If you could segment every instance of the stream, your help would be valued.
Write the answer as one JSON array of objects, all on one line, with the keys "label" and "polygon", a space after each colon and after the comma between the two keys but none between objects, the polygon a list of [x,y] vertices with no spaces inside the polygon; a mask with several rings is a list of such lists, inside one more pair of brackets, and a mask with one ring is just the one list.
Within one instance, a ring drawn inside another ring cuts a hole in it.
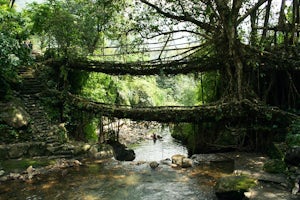
[{"label": "stream", "polygon": [[0,199],[17,199],[36,200],[41,199],[96,200],[170,200],[182,199],[197,200],[211,200],[216,199],[213,188],[215,177],[219,173],[196,168],[184,169],[175,169],[162,163],[154,170],[149,167],[149,161],[159,161],[166,158],[170,158],[175,154],[182,154],[187,155],[187,149],[177,141],[172,138],[168,129],[163,129],[159,134],[164,138],[155,142],[149,139],[141,142],[140,144],[133,147],[136,154],[136,159],[131,162],[122,162],[111,159],[96,162],[94,161],[87,161],[85,166],[69,168],[59,173],[41,177],[39,179],[25,182],[19,181],[15,181],[0,183]]}]

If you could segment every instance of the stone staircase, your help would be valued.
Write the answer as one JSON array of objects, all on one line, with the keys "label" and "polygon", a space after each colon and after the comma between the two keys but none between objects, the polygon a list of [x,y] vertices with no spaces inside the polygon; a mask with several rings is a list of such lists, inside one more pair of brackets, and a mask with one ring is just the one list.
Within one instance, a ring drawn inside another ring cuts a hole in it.
[{"label": "stone staircase", "polygon": [[44,92],[46,88],[42,81],[39,80],[37,70],[32,67],[27,67],[19,70],[19,75],[22,80],[22,84],[20,94],[22,100],[25,106],[26,110],[31,116],[31,120],[30,127],[33,133],[32,141],[37,142],[45,142],[46,154],[53,157],[71,157],[74,153],[74,146],[73,146],[62,141],[60,134],[60,130],[59,124],[52,124],[49,119],[40,98],[40,94]]}]

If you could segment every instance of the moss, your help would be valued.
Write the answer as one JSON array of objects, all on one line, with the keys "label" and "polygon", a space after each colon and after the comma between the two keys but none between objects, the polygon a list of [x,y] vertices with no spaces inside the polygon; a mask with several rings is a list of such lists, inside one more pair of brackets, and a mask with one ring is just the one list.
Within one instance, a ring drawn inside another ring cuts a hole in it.
[{"label": "moss", "polygon": [[255,186],[256,184],[256,180],[248,177],[246,176],[229,176],[227,177],[223,177],[220,179],[218,181],[216,185],[216,191],[219,192],[240,191],[248,191],[249,189],[250,188]]},{"label": "moss", "polygon": [[14,159],[12,160],[6,160],[1,162],[1,165],[5,172],[6,171],[21,171],[26,170],[29,166],[33,166],[34,168],[47,166],[48,165],[54,164],[55,162],[54,160],[42,159]]},{"label": "moss", "polygon": [[285,172],[287,167],[284,161],[283,161],[279,159],[274,159],[267,161],[264,165],[263,167],[264,171],[271,173],[283,173]]},{"label": "moss", "polygon": [[96,132],[97,128],[98,128],[97,125],[99,122],[99,120],[95,118],[96,119],[91,120],[89,123],[84,126],[85,137],[87,141],[92,142],[97,142],[98,140],[98,136]]},{"label": "moss", "polygon": [[192,136],[194,132],[193,125],[189,123],[180,123],[182,124],[177,124],[173,127],[171,135],[172,137],[181,141],[186,144],[189,140],[193,140],[194,138],[189,137]]}]

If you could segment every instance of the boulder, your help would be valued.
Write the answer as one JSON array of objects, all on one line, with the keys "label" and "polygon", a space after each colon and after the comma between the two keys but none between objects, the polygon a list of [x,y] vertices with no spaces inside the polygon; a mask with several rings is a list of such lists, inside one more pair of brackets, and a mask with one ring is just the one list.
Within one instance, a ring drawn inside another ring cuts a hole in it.
[{"label": "boulder", "polygon": [[178,166],[182,166],[183,160],[183,159],[187,157],[185,156],[180,154],[176,154],[171,157],[172,163],[178,165]]},{"label": "boulder", "polygon": [[42,142],[34,142],[30,144],[28,150],[28,156],[32,157],[36,156],[40,156],[45,155],[46,147],[46,143]]},{"label": "boulder", "polygon": [[215,186],[215,192],[218,199],[227,200],[242,200],[246,198],[244,193],[246,192],[252,187],[256,185],[256,180],[249,178],[245,176],[226,176],[228,177],[223,177],[217,180],[217,182]]},{"label": "boulder", "polygon": [[232,173],[234,170],[234,160],[225,156],[221,154],[195,154],[191,156],[191,158],[193,161],[193,163],[199,166],[204,167],[208,167],[210,168],[219,170],[226,173]]},{"label": "boulder", "polygon": [[109,144],[112,146],[114,154],[115,159],[121,161],[131,161],[135,159],[135,152],[131,149],[129,149],[124,145],[117,141],[108,141],[108,145]]},{"label": "boulder", "polygon": [[193,163],[193,161],[185,156],[180,154],[175,154],[177,155],[174,155],[170,158],[172,158],[172,163],[177,165],[178,166],[184,168],[192,167]]},{"label": "boulder", "polygon": [[157,168],[159,165],[159,163],[155,161],[153,161],[149,163],[149,166],[153,169]]},{"label": "boulder", "polygon": [[268,172],[269,173],[283,173],[287,170],[287,166],[286,166],[285,162],[280,159],[272,159],[270,160],[269,160],[265,162],[263,167],[264,171]]},{"label": "boulder", "polygon": [[2,108],[0,112],[0,121],[3,121],[8,125],[16,129],[28,126],[28,125],[30,121],[30,116],[26,111],[24,107],[19,101],[15,100],[12,101],[7,103],[5,103],[0,105]]},{"label": "boulder", "polygon": [[[110,145],[104,144],[97,144],[89,146],[88,151],[88,155],[90,158],[98,160],[103,159],[112,158],[113,156],[113,149]],[[88,148],[88,145],[83,146],[85,147]]]},{"label": "boulder", "polygon": [[17,158],[19,158],[23,156],[27,155],[28,149],[30,145],[29,143],[18,143],[16,144],[10,145],[10,147],[8,153],[8,157],[12,159]]},{"label": "boulder", "polygon": [[171,163],[171,159],[167,158],[166,159],[160,160],[160,164],[167,165],[169,165],[170,166],[172,162]]},{"label": "boulder", "polygon": [[286,153],[285,158],[285,162],[292,165],[296,166],[300,166],[300,146],[295,146],[290,148],[289,148]]}]

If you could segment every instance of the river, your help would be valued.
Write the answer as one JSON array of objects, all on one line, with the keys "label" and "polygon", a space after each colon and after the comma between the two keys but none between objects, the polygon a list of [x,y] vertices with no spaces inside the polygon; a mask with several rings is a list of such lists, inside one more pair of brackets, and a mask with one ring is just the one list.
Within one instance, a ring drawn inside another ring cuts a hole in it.
[{"label": "river", "polygon": [[161,164],[154,170],[149,167],[149,161],[159,161],[163,159],[168,158],[175,154],[187,154],[187,149],[182,145],[171,137],[168,129],[163,129],[159,134],[164,138],[155,142],[151,140],[144,141],[134,147],[136,154],[136,159],[132,162],[122,162],[111,159],[100,162],[88,161],[85,166],[76,168],[70,168],[65,171],[35,180],[26,182],[15,181],[2,183],[0,194],[0,199],[24,199],[29,200],[48,199],[93,200],[170,200],[195,199],[211,200],[216,199],[212,188],[215,179],[211,174],[217,175],[218,173],[206,171],[197,168],[183,169],[174,169],[167,165]]}]

